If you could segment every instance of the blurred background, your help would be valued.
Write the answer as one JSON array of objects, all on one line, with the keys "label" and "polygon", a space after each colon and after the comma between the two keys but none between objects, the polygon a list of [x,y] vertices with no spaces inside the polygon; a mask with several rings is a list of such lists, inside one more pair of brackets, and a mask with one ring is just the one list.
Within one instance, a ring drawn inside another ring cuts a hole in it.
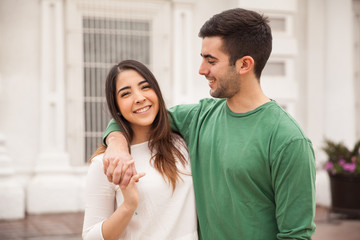
[{"label": "blurred background", "polygon": [[130,0],[0,0],[0,219],[23,219],[30,214],[82,212],[84,208],[84,182],[88,166],[86,161],[101,142],[102,134],[110,118],[107,112],[104,96],[104,81],[110,67],[124,59],[136,59],[148,65],[159,81],[168,107],[183,103],[194,103],[205,97],[209,97],[207,81],[199,75],[201,39],[197,35],[202,24],[214,14],[230,8],[240,7],[255,10],[269,17],[273,33],[273,52],[263,73],[261,81],[265,94],[279,103],[296,119],[313,143],[317,162],[316,196],[318,207],[331,207],[329,177],[323,166],[327,158],[322,149],[324,138],[343,142],[350,147],[360,138],[360,44],[360,0]]}]

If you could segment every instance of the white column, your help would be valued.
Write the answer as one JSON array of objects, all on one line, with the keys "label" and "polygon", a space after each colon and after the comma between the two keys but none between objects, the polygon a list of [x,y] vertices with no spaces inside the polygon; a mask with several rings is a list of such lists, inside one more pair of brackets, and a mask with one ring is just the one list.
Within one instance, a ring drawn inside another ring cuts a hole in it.
[{"label": "white column", "polygon": [[[25,217],[25,198],[24,191],[23,187],[19,184],[13,179],[14,173],[13,165],[12,160],[7,153],[5,144],[6,146],[5,136],[0,133],[0,220],[5,219],[20,219]],[[1,86],[2,80],[0,74],[0,95],[1,93]]]},{"label": "white column", "polygon": [[54,212],[75,211],[79,210],[78,195],[79,194],[77,180],[74,176],[65,147],[65,102],[64,83],[65,79],[64,56],[64,41],[65,37],[64,32],[64,25],[63,0],[41,0],[41,79],[42,83],[41,90],[41,136],[40,154],[35,169],[36,174],[28,185],[27,206],[28,213],[41,213]]},{"label": "white column", "polygon": [[194,64],[192,60],[193,49],[192,44],[192,38],[193,30],[192,32],[193,20],[193,12],[192,8],[193,4],[191,1],[185,1],[177,0],[173,2],[173,46],[174,49],[173,54],[173,101],[174,105],[178,104],[189,103],[193,103],[192,99],[193,97],[192,90],[193,92],[193,85],[192,81],[196,81],[192,78],[194,70]]},{"label": "white column", "polygon": [[[312,141],[314,146],[321,146],[325,131],[325,105],[326,101],[325,96],[326,74],[325,70],[326,54],[325,43],[326,39],[325,35],[326,31],[325,27],[326,23],[324,6],[325,4],[324,0],[316,0],[308,2],[307,37],[308,52],[307,59],[307,96],[304,101],[307,101],[307,130],[309,137]],[[319,147],[315,150],[321,149]]]},{"label": "white column", "polygon": [[342,140],[346,144],[351,147],[355,144],[355,109],[354,86],[354,68],[353,63],[354,59],[353,54],[354,50],[353,33],[353,23],[352,0],[328,0],[325,5],[326,9],[325,24],[326,37],[325,48],[326,53],[325,60],[325,78],[326,82],[324,86],[326,106],[325,107],[325,136],[336,141]]},{"label": "white column", "polygon": [[307,67],[307,96],[304,101],[307,101],[307,130],[309,138],[312,140],[315,150],[317,167],[316,188],[316,203],[325,206],[330,206],[330,193],[329,178],[326,172],[322,169],[323,161],[320,160],[325,157],[321,150],[321,146],[325,132],[325,105],[326,101],[325,96],[325,91],[324,87],[326,83],[325,74],[325,58],[326,54],[325,43],[326,36],[325,35],[326,30],[325,29],[326,21],[325,17],[324,0],[315,0],[313,1],[308,1],[308,22],[307,26],[308,34],[307,42],[308,46]]},{"label": "white column", "polygon": [[315,149],[317,165],[316,194],[316,200],[319,205],[330,206],[330,193],[329,178],[327,172],[322,169],[324,163],[327,157],[321,149],[323,145],[325,137],[335,141],[342,141],[350,147],[353,146],[355,139],[355,100],[354,96],[353,43],[352,0],[315,0],[313,1],[308,1],[308,22],[307,27],[308,31],[307,84],[307,123],[309,136],[313,143]]}]

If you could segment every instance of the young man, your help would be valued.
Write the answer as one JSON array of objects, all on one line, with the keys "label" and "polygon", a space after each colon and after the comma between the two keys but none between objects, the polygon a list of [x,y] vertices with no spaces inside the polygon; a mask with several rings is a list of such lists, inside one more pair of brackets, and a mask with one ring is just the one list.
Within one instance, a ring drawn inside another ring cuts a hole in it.
[{"label": "young man", "polygon": [[[232,9],[215,15],[204,24],[198,35],[203,38],[201,53],[203,60],[199,70],[200,74],[205,76],[209,83],[210,93],[214,98],[201,100],[198,104],[175,106],[169,110],[172,118],[172,128],[183,136],[189,148],[199,224],[200,239],[245,239],[254,240],[287,239],[310,239],[315,230],[315,225],[313,221],[315,210],[315,160],[311,142],[304,134],[294,119],[275,102],[266,97],[259,86],[261,73],[270,55],[272,47],[271,31],[267,19],[257,13],[243,9]],[[123,161],[131,158],[128,153],[126,142],[119,132],[113,132],[107,139],[108,146],[107,159],[104,163],[109,180],[119,184],[122,179],[125,185],[129,177],[121,173]],[[120,129],[114,122],[110,122],[105,135]]]}]

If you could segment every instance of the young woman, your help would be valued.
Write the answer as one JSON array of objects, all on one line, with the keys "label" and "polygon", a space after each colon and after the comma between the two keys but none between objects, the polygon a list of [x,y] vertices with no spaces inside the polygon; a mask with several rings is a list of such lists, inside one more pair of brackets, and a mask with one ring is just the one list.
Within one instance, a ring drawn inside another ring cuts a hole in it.
[{"label": "young woman", "polygon": [[131,152],[138,174],[132,177],[130,183],[126,188],[122,188],[109,182],[104,172],[102,160],[105,147],[99,148],[95,153],[88,171],[86,187],[86,202],[83,231],[83,239],[154,239],[158,240],[179,239],[183,240],[198,239],[197,228],[197,220],[193,187],[187,150],[183,140],[177,135],[171,131],[168,115],[162,95],[156,79],[147,67],[141,63],[133,60],[126,60],[112,67],[106,79],[106,97],[109,110],[112,116],[121,127],[131,148]]}]

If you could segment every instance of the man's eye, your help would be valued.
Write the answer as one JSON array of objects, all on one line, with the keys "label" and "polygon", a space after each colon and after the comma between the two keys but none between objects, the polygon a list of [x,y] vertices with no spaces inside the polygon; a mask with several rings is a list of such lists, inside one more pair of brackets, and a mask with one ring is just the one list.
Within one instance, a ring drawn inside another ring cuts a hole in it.
[{"label": "man's eye", "polygon": [[214,64],[216,62],[212,60],[208,60],[209,65],[210,64]]}]

